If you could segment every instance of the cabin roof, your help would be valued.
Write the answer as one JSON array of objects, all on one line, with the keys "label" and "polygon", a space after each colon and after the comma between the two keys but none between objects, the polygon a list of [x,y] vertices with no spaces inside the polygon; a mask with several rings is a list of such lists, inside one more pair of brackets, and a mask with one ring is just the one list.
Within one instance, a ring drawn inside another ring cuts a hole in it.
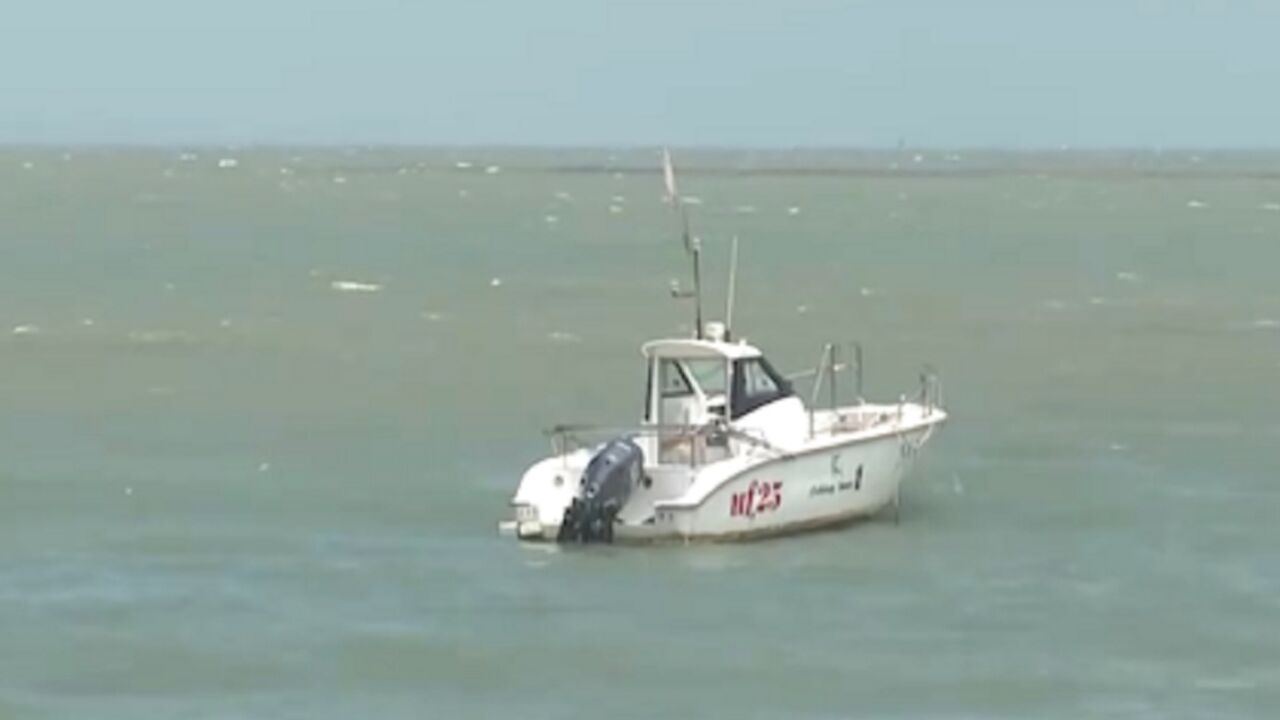
[{"label": "cabin roof", "polygon": [[686,338],[679,339],[660,339],[645,343],[641,349],[645,357],[670,358],[705,358],[734,360],[761,356],[761,352],[756,348],[741,342],[732,343]]}]

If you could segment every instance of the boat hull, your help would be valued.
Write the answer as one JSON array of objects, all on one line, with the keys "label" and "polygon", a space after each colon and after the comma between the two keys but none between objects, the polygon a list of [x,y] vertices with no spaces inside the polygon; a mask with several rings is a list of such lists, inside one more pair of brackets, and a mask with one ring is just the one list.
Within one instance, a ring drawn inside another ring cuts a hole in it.
[{"label": "boat hull", "polygon": [[[722,477],[694,478],[690,494],[672,500],[653,503],[653,514],[642,523],[619,523],[614,534],[614,542],[695,541],[738,541],[805,532],[848,523],[874,515],[896,503],[902,481],[911,470],[921,450],[944,416],[940,416],[901,431],[837,441],[797,452],[761,455],[730,469],[708,468],[702,472],[721,473]],[[556,523],[508,522],[501,529],[525,540],[555,540],[558,529]]]},{"label": "boat hull", "polygon": [[737,473],[698,503],[661,503],[656,506],[655,525],[683,538],[746,539],[805,531],[872,516],[895,502],[901,487],[931,429],[924,427],[912,431],[834,445],[762,461]]}]

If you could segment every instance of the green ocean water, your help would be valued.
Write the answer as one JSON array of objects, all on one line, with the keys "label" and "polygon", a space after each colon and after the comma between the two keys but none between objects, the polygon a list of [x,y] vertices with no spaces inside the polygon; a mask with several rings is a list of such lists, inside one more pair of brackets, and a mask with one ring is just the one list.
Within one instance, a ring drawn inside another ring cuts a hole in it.
[{"label": "green ocean water", "polygon": [[687,270],[652,150],[7,148],[0,151],[0,718],[711,717],[758,718],[1270,718],[1280,707],[1280,153],[678,152],[679,180],[707,256],[709,317],[719,316],[730,237],[742,242],[736,328],[787,371],[812,367],[825,340],[860,340],[867,349],[867,395],[888,400],[913,390],[923,363],[939,370],[952,417],[905,486],[902,514],[830,532],[751,544],[562,550],[520,545],[494,532],[521,471],[549,449],[540,429],[562,421],[634,422],[641,408],[640,342],[686,331],[690,313],[667,290]]}]

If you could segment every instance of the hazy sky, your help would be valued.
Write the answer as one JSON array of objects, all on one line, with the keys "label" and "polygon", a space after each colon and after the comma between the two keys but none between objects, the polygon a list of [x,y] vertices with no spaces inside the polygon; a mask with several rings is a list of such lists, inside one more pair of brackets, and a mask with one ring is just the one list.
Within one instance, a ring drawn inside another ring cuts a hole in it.
[{"label": "hazy sky", "polygon": [[11,0],[0,15],[0,142],[240,142],[584,144],[867,145],[1031,146],[1280,146],[1280,0],[683,0]]}]

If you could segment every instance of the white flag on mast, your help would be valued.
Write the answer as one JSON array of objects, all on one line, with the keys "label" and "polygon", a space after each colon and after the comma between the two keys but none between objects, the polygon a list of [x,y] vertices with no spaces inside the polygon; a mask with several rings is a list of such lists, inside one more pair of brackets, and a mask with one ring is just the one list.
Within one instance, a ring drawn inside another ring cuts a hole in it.
[{"label": "white flag on mast", "polygon": [[666,193],[668,202],[675,203],[678,199],[675,177],[670,155],[668,149],[664,147],[663,152],[663,170]]}]

